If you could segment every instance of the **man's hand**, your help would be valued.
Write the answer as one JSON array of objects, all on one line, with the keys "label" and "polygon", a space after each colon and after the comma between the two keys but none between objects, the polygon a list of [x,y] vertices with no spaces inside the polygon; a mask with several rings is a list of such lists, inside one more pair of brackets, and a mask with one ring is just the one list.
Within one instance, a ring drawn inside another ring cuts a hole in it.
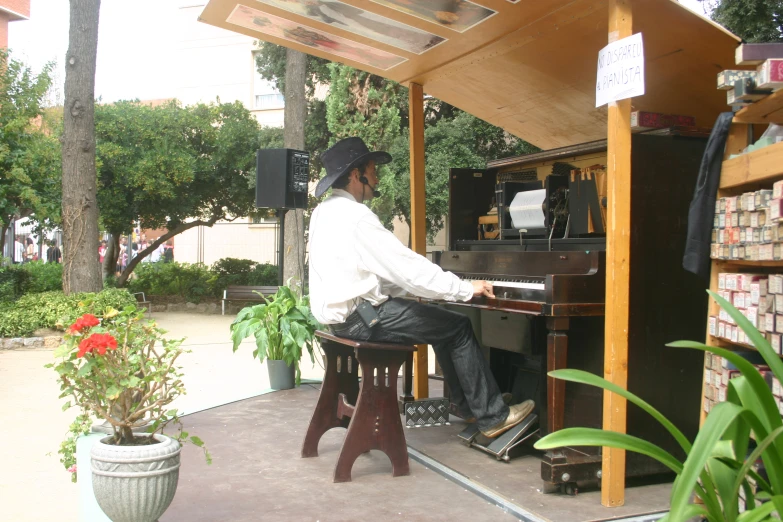
[{"label": "man's hand", "polygon": [[482,295],[493,298],[495,297],[492,283],[482,280],[480,281],[471,281],[473,287],[474,293],[474,297]]}]

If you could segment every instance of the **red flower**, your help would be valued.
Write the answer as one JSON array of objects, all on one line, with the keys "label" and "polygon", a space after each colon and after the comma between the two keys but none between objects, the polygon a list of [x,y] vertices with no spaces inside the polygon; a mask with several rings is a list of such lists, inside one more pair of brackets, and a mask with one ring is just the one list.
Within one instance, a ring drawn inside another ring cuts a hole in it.
[{"label": "red flower", "polygon": [[80,332],[86,328],[97,326],[100,322],[98,318],[91,314],[85,314],[77,320],[74,324],[69,327],[68,333],[73,334]]},{"label": "red flower", "polygon": [[117,349],[117,341],[111,334],[96,333],[84,339],[80,342],[77,357],[82,358],[87,352],[98,352],[99,355],[104,355],[107,349]]}]

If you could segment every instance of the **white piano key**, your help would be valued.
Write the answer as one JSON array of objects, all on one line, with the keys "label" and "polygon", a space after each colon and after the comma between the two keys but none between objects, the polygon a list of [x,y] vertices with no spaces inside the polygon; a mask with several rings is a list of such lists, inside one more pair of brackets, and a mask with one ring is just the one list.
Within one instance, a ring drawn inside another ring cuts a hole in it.
[{"label": "white piano key", "polygon": [[[545,290],[545,283],[530,283],[524,282],[502,281],[495,281],[487,280],[495,287],[518,288],[522,289],[541,290]],[[466,279],[469,281],[474,281],[471,279]]]}]

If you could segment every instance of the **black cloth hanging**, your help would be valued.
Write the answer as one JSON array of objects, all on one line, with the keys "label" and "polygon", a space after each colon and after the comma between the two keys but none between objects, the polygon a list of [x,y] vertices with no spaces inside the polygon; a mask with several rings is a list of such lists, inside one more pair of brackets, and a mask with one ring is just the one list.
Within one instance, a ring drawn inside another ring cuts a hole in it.
[{"label": "black cloth hanging", "polygon": [[718,190],[726,140],[733,116],[732,112],[720,113],[709,137],[701,163],[693,198],[689,207],[687,238],[683,259],[683,268],[703,278],[708,279],[710,274],[710,252],[711,234],[714,222],[717,190]]}]

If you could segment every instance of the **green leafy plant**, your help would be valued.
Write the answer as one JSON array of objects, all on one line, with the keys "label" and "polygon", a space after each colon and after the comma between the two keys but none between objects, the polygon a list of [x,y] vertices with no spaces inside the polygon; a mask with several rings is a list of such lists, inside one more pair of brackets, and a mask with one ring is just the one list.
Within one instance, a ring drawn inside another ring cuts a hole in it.
[{"label": "green leafy plant", "polygon": [[[163,337],[164,331],[158,328],[154,322],[142,322],[143,314],[132,305],[120,310],[108,307],[100,317],[86,312],[67,329],[64,343],[53,352],[57,362],[45,365],[55,370],[59,377],[61,398],[70,398],[63,406],[63,412],[73,406],[79,407],[79,413],[60,449],[61,461],[68,470],[74,473],[76,438],[87,430],[93,417],[104,419],[112,427],[111,445],[136,445],[149,443],[152,437],[141,437],[134,434],[134,430],[144,429],[151,434],[160,433],[167,424],[178,421],[177,410],[168,407],[176,398],[185,393],[181,369],[176,363],[179,356],[186,352],[181,345],[183,340],[170,340]],[[204,449],[208,464],[211,458],[201,439],[181,430],[171,436],[181,442],[189,442]],[[94,303],[86,302],[81,305],[82,312],[93,307]]]},{"label": "green leafy plant", "polygon": [[[634,436],[588,428],[570,428],[551,433],[535,444],[536,449],[550,449],[565,446],[606,446],[637,452],[656,459],[677,474],[672,488],[669,514],[661,520],[682,521],[701,516],[711,522],[753,522],[779,519],[771,515],[783,512],[783,422],[774,397],[765,379],[751,363],[735,352],[690,341],[679,341],[667,345],[676,348],[690,348],[710,352],[724,358],[737,367],[741,375],[728,381],[727,401],[713,407],[692,444],[678,428],[647,402],[600,377],[578,370],[558,370],[548,373],[554,378],[597,386],[625,398],[648,413],[668,431],[687,455],[684,462],[658,446]],[[708,292],[744,331],[778,380],[783,380],[783,362],[767,341],[740,311],[714,292]],[[753,467],[759,459],[764,463],[766,478],[755,471]],[[740,513],[739,491],[745,494],[746,512]],[[704,504],[690,503],[694,493]]]},{"label": "green leafy plant", "polygon": [[204,265],[199,263],[193,264],[173,262],[168,263],[159,262],[155,263],[142,263],[136,270],[129,286],[130,292],[144,292],[148,295],[169,296],[179,296],[188,301],[199,303],[203,298],[216,296],[214,283],[217,277]]},{"label": "green leafy plant", "polygon": [[234,353],[238,349],[241,342],[252,335],[255,339],[256,345],[253,356],[263,363],[265,358],[285,361],[288,366],[295,364],[296,372],[296,385],[300,384],[301,376],[299,365],[303,347],[307,348],[313,363],[314,361],[313,344],[314,332],[321,326],[311,313],[308,296],[299,297],[287,286],[281,286],[275,295],[266,298],[259,294],[264,303],[243,308],[230,327]]},{"label": "green leafy plant", "polygon": [[30,281],[26,292],[31,293],[35,293],[62,290],[62,279],[63,265],[58,263],[45,263],[41,261],[36,261],[22,264],[20,268],[28,273]]},{"label": "green leafy plant", "polygon": [[62,291],[57,291],[26,294],[14,302],[0,303],[0,337],[18,337],[30,335],[36,330],[42,328],[61,329],[73,322],[80,311],[79,303],[90,302],[95,309],[103,311],[108,308],[122,309],[127,306],[136,303],[135,299],[126,289],[107,289],[97,293],[77,293],[66,296]]},{"label": "green leafy plant", "polygon": [[277,266],[265,263],[259,263],[248,259],[226,258],[222,258],[216,262],[211,266],[210,270],[216,277],[214,284],[216,295],[220,295],[229,285],[268,286],[277,285],[278,277],[278,270]]},{"label": "green leafy plant", "polygon": [[31,280],[31,274],[22,267],[25,265],[11,265],[0,269],[0,302],[7,302],[14,301],[29,291]]}]

